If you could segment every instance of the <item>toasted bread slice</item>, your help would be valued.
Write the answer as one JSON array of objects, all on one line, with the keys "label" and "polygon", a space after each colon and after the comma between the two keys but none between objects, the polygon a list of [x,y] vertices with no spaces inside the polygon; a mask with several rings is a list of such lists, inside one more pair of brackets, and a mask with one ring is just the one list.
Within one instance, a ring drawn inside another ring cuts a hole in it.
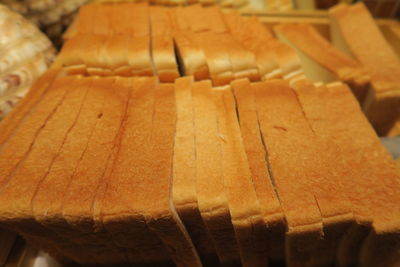
[{"label": "toasted bread slice", "polygon": [[[321,175],[316,173],[314,167],[310,162],[316,160],[318,156],[315,152],[312,133],[303,114],[295,94],[286,82],[279,80],[251,84],[255,94],[259,121],[263,140],[268,156],[268,162],[274,184],[287,220],[286,247],[286,264],[293,265],[309,262],[315,257],[314,252],[322,236],[322,217],[313,188],[314,184],[313,179],[319,179]],[[308,144],[303,142],[308,139]]]},{"label": "toasted bread slice", "polygon": [[218,128],[216,112],[211,93],[211,84],[209,80],[193,83],[192,90],[193,107],[195,134],[196,164],[196,175],[197,197],[201,215],[214,243],[221,264],[227,264],[238,263],[240,259],[239,253],[230,214],[226,192],[224,186],[224,182],[222,178],[221,151],[218,134]]}]

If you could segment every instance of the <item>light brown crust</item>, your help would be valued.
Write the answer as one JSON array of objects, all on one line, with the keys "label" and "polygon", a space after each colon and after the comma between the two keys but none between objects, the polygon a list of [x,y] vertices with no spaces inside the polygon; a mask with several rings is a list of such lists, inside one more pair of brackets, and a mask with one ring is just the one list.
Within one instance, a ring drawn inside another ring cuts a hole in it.
[{"label": "light brown crust", "polygon": [[174,46],[172,36],[165,35],[163,36],[153,36],[151,41],[152,43],[152,57],[158,77],[159,77],[160,82],[174,82],[179,76],[178,68],[175,57]]},{"label": "light brown crust", "polygon": [[193,105],[191,89],[193,80],[193,77],[186,77],[176,80],[175,87],[176,108],[177,112],[177,119],[174,148],[173,173],[173,187],[172,191],[174,204],[177,212],[185,225],[202,260],[205,265],[210,264],[217,265],[216,252],[208,232],[201,217],[200,211],[198,206],[197,197],[196,179],[195,138]]},{"label": "light brown crust", "polygon": [[239,253],[229,210],[227,197],[225,192],[224,183],[222,179],[221,152],[219,142],[217,121],[215,108],[211,94],[211,85],[210,81],[195,82],[192,87],[192,91],[195,133],[196,161],[196,176],[197,198],[202,217],[213,240],[220,262],[223,264],[239,263]]},{"label": "light brown crust", "polygon": [[259,202],[255,191],[241,134],[239,124],[237,119],[235,102],[230,87],[222,89],[217,89],[212,92],[217,112],[218,133],[222,156],[222,176],[228,201],[232,224],[234,228],[242,264],[244,266],[264,266],[267,261],[266,234],[266,230]]},{"label": "light brown crust", "polygon": [[275,261],[284,261],[284,237],[286,229],[286,221],[278,198],[273,185],[267,168],[266,155],[261,139],[258,119],[253,90],[252,91],[248,80],[237,80],[231,83],[235,94],[238,110],[241,130],[243,141],[246,151],[250,169],[256,193],[260,203],[267,229],[268,250],[270,258]]},{"label": "light brown crust", "polygon": [[375,96],[373,100],[374,104],[369,106],[364,109],[368,117],[379,135],[385,135],[393,124],[399,115],[399,110],[392,109],[393,106],[384,104],[386,102],[399,102],[399,95],[394,95],[387,97],[391,92],[400,91],[400,60],[394,51],[387,42],[372,17],[363,3],[359,3],[352,6],[341,6],[331,9],[329,13],[331,21],[339,26],[340,32],[352,54],[367,68],[371,76],[371,81]]},{"label": "light brown crust", "polygon": [[[286,216],[288,228],[286,236],[286,264],[297,264],[310,262],[314,256],[314,251],[322,235],[322,219],[313,188],[313,180],[321,175],[315,173],[314,169],[310,163],[317,159],[317,154],[313,153],[313,140],[311,132],[293,91],[286,82],[278,80],[252,84],[252,88],[255,92],[256,103],[262,135],[268,155],[268,161],[275,187],[278,193],[281,204]],[[299,149],[303,153],[298,153]]]}]

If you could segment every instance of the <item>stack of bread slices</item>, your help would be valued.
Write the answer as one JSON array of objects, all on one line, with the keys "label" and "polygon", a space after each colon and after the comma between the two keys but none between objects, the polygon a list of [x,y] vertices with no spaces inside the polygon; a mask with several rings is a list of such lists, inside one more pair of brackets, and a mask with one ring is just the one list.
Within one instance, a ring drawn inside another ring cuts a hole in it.
[{"label": "stack of bread slices", "polygon": [[65,36],[66,42],[57,61],[57,65],[63,67],[70,74],[95,75],[108,76],[112,75],[125,76],[147,76],[158,75],[161,82],[170,82],[179,76],[192,75],[197,80],[211,79],[214,86],[225,85],[236,78],[248,78],[252,81],[257,81],[280,77],[292,77],[301,73],[300,62],[294,50],[287,45],[275,39],[272,34],[257,18],[245,18],[236,13],[223,14],[218,7],[203,7],[199,5],[172,8],[129,3],[109,4],[90,4],[81,8],[78,17]]},{"label": "stack of bread slices", "polygon": [[[354,266],[393,266],[400,261],[400,171],[377,137],[348,86],[340,82],[314,85],[292,63],[297,53],[273,38],[265,28],[259,27],[259,36],[237,26],[255,28],[262,25],[254,18],[243,19],[236,14],[222,15],[218,9],[193,6],[171,9],[126,3],[122,4],[92,4],[82,8],[76,23],[68,33],[68,41],[53,67],[40,78],[13,112],[0,123],[0,226],[18,232],[31,243],[58,258],[70,260],[83,265],[186,266],[265,266],[276,263],[285,263],[289,266]],[[172,61],[175,50],[179,50],[179,63]],[[94,10],[103,20],[86,16]]]}]

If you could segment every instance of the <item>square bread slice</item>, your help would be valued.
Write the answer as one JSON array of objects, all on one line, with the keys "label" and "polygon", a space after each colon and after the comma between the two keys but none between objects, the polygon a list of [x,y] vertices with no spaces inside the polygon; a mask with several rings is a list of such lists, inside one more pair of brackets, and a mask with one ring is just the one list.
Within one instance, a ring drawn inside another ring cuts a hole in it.
[{"label": "square bread slice", "polygon": [[251,84],[255,94],[256,104],[263,143],[267,152],[267,158],[271,176],[278,194],[287,222],[287,230],[285,240],[286,262],[289,266],[311,263],[315,256],[314,252],[323,236],[322,228],[323,224],[321,214],[313,188],[314,184],[313,180],[320,178],[320,174],[315,173],[315,169],[313,164],[318,156],[312,148],[314,144],[312,134],[294,92],[284,80],[272,80],[265,82]]},{"label": "square bread slice", "polygon": [[[16,154],[15,145],[13,148],[14,159],[20,153],[25,153],[14,165],[8,156],[9,168],[4,171],[12,170],[12,172],[2,176],[6,180],[2,185],[2,189],[0,198],[4,198],[0,204],[1,214],[0,221],[7,226],[33,237],[38,240],[56,238],[55,244],[63,244],[72,248],[73,246],[61,238],[48,232],[35,222],[31,208],[31,201],[35,194],[38,187],[42,181],[44,176],[53,163],[71,130],[75,124],[83,103],[86,96],[87,90],[79,86],[82,81],[73,81],[69,80],[68,86],[75,85],[68,89],[65,84],[61,84],[59,89],[64,97],[65,90],[69,89],[65,96],[65,99],[60,103],[51,104],[47,103],[46,108],[52,108],[52,110],[45,110],[48,118],[43,126],[40,121],[40,112],[38,110],[31,116],[22,122],[18,130],[25,133],[24,138],[18,138],[17,131],[14,136],[18,139],[20,148]],[[29,142],[29,149],[26,151],[23,140],[30,137],[26,134],[31,128],[35,129],[32,124],[42,127]],[[86,252],[75,249],[73,253],[68,254],[70,257],[75,258],[74,254],[85,256]],[[7,156],[8,150],[6,146],[2,149],[2,156]],[[5,145],[13,145],[12,139]],[[68,82],[68,80],[60,79],[57,81]],[[52,102],[55,99],[53,94]]]},{"label": "square bread slice", "polygon": [[185,77],[175,80],[175,86],[176,110],[177,116],[173,161],[173,179],[172,192],[174,205],[176,210],[192,239],[194,245],[204,265],[216,265],[218,261],[214,247],[209,233],[201,217],[197,197],[196,174],[196,159],[195,136],[194,115],[192,95],[192,89],[193,77]]},{"label": "square bread slice", "polygon": [[[201,264],[190,239],[173,206],[169,188],[172,171],[172,165],[173,137],[175,125],[175,107],[173,85],[158,85],[155,79],[138,79],[134,81],[133,103],[128,106],[127,118],[124,125],[124,132],[120,142],[118,154],[111,173],[107,180],[107,186],[102,203],[101,217],[103,226],[111,233],[118,243],[127,248],[137,256],[129,259],[138,263],[152,262],[156,263],[168,260],[162,252],[167,248],[171,258],[179,265],[186,264],[196,266]],[[160,154],[159,161],[152,162],[155,154]],[[153,128],[153,123],[158,126]],[[155,193],[149,194],[149,190]]]},{"label": "square bread slice", "polygon": [[353,59],[334,47],[325,39],[320,35],[314,27],[308,24],[302,23],[294,24],[286,23],[278,25],[274,28],[278,38],[295,49],[301,60],[303,69],[306,76],[313,81],[317,82],[320,81],[327,83],[339,80],[349,84],[352,88],[354,93],[362,105],[370,93],[369,82],[369,75],[366,69]]},{"label": "square bread slice", "polygon": [[150,43],[151,37],[146,35],[142,35],[144,36],[139,36],[131,37],[130,41],[130,45],[128,48],[128,57],[127,55],[129,66],[131,69],[131,76],[154,76],[154,69],[151,58],[151,45]]},{"label": "square bread slice", "polygon": [[[91,202],[94,197],[96,187],[96,183],[92,181],[101,176],[95,172],[103,174],[104,164],[98,165],[88,164],[87,159],[93,152],[93,143],[104,141],[102,147],[106,151],[111,144],[121,122],[124,109],[120,99],[116,99],[115,95],[120,95],[121,99],[128,99],[126,87],[112,90],[115,78],[87,79],[89,91],[80,116],[59,154],[41,184],[33,200],[33,212],[37,221],[52,231],[57,233],[72,242],[84,247],[86,251],[92,254],[91,260],[95,263],[113,264],[123,262],[122,257],[112,253],[113,248],[108,248],[104,243],[103,249],[99,250],[97,243],[92,241],[92,237],[78,228],[75,224],[89,224],[83,215],[77,216],[77,210],[81,211],[87,206],[90,214]],[[101,140],[108,135],[99,136],[99,128],[106,129],[110,137],[108,140]],[[92,175],[86,176],[82,170],[82,166],[91,166]],[[97,163],[101,162],[100,154],[101,148],[96,147]],[[117,125],[104,123],[111,120]],[[69,221],[78,223],[69,225]],[[79,259],[81,264],[86,259]],[[104,153],[106,158],[110,153]],[[83,190],[92,191],[83,193]],[[85,203],[83,199],[90,204]]]},{"label": "square bread slice", "polygon": [[[392,241],[398,239],[399,219],[399,195],[395,192],[399,191],[399,172],[389,154],[382,145],[361,111],[359,105],[347,86],[340,83],[333,83],[324,87],[318,87],[310,92],[304,89],[299,94],[299,98],[311,126],[316,134],[338,147],[342,157],[346,157],[346,161],[339,160],[338,164],[345,165],[337,170],[344,169],[341,182],[343,190],[351,202],[356,221],[360,225],[358,231],[353,230],[342,241],[342,246],[338,254],[338,261],[341,266],[346,266],[359,262],[360,251],[363,241],[368,233],[365,229],[372,222],[373,230],[365,242],[361,251],[361,266],[372,266],[377,265],[390,266],[391,261],[398,258],[399,243]],[[357,142],[348,141],[351,136],[357,136]],[[340,104],[341,109],[337,109]]]},{"label": "square bread slice", "polygon": [[275,262],[284,262],[285,257],[284,240],[286,229],[286,223],[284,214],[278,197],[273,184],[268,168],[266,158],[267,155],[264,147],[262,141],[255,102],[254,90],[251,90],[250,82],[246,79],[233,81],[231,85],[234,90],[236,100],[241,131],[244,144],[255,189],[259,200],[265,224],[267,228],[267,235],[268,255],[271,260]]},{"label": "square bread slice", "polygon": [[218,133],[218,127],[215,106],[213,102],[210,81],[193,82],[192,89],[192,94],[195,138],[196,160],[196,177],[197,199],[202,218],[211,236],[221,264],[239,264],[240,258],[237,243],[231,219],[225,187],[222,177],[222,167],[221,163],[222,157]]},{"label": "square bread slice", "polygon": [[232,224],[235,232],[242,265],[245,266],[264,266],[268,262],[267,249],[267,239],[266,230],[259,201],[256,194],[240,130],[234,97],[229,87],[218,89],[214,89],[212,93],[216,109],[217,117],[219,143],[221,152],[222,177],[230,211]]},{"label": "square bread slice", "polygon": [[[400,60],[393,49],[388,43],[371,15],[363,3],[359,3],[352,6],[340,5],[331,8],[329,12],[331,25],[331,39],[334,46],[353,56],[362,64],[367,68],[371,76],[371,82],[374,92],[370,99],[367,99],[363,106],[363,110],[371,123],[379,135],[385,135],[393,125],[399,116],[400,96]],[[377,51],[372,54],[371,51]]]}]

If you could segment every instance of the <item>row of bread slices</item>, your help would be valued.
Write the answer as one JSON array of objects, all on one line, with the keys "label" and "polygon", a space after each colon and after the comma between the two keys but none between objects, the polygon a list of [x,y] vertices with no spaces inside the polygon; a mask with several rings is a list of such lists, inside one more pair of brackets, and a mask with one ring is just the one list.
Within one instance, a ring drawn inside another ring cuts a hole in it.
[{"label": "row of bread slices", "polygon": [[19,106],[0,125],[0,224],[21,233],[26,239],[56,256],[63,256],[84,265],[119,264],[161,264],[172,262],[179,266],[192,266],[240,263],[244,266],[266,266],[268,261],[285,261],[290,266],[326,266],[336,261],[341,267],[359,263],[363,266],[389,266],[399,260],[400,173],[365,118],[347,86],[338,83],[316,87],[301,77],[289,83],[278,79],[264,82],[252,83],[245,79],[235,81],[228,87],[212,88],[210,81],[193,81],[192,77],[179,78],[173,83],[158,83],[157,78],[85,77],[75,76],[57,77],[58,69],[52,69],[39,80]]},{"label": "row of bread slices", "polygon": [[350,85],[358,99],[365,113],[379,135],[392,135],[399,134],[392,125],[400,124],[400,58],[385,38],[383,34],[366,8],[361,2],[353,6],[341,5],[335,7],[330,10],[330,34],[331,44],[319,34],[312,26],[303,24],[286,24],[275,27],[278,37],[295,49],[301,60],[303,69],[306,75],[314,81],[330,82],[336,80],[340,80]]},{"label": "row of bread slices", "polygon": [[196,80],[211,79],[214,85],[221,85],[228,84],[231,80],[245,77],[255,81],[277,77],[296,75],[301,72],[299,61],[294,50],[285,44],[276,40],[265,26],[254,17],[250,18],[242,17],[237,13],[222,14],[218,7],[208,7],[204,8],[199,5],[173,8],[159,7],[149,7],[145,4],[121,3],[117,4],[92,4],[82,7],[78,17],[66,35],[67,40],[58,59],[58,65],[65,66],[68,73],[75,74],[115,75],[130,76],[149,76],[157,74],[162,82],[170,82],[180,76],[179,69],[183,75],[193,75]]},{"label": "row of bread slices", "polygon": [[44,34],[41,33],[34,25],[27,21],[20,15],[11,11],[6,7],[0,4],[0,119],[11,110],[11,109],[26,93],[34,81],[47,70],[48,66],[52,61],[55,55],[55,51],[51,43]]}]

